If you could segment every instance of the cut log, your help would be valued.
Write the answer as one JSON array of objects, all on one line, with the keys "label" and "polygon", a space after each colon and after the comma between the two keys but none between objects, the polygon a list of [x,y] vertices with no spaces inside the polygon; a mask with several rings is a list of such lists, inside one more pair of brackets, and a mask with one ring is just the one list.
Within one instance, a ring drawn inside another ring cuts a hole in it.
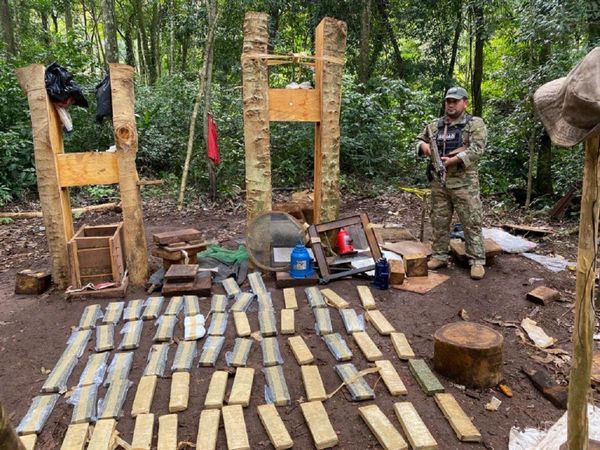
[{"label": "cut log", "polygon": [[202,234],[200,231],[193,229],[183,229],[179,230],[167,231],[153,234],[153,241],[158,244],[165,245],[179,242],[197,240],[202,239]]},{"label": "cut log", "polygon": [[427,256],[423,253],[415,253],[413,254],[409,254],[403,255],[405,273],[407,277],[425,277],[428,275]]},{"label": "cut log", "polygon": [[503,336],[491,328],[472,322],[456,322],[445,325],[436,331],[434,335],[434,354],[433,361],[435,370],[460,384],[476,387],[489,387],[497,385],[502,379],[503,351]]},{"label": "cut log", "polygon": [[25,269],[17,273],[16,277],[15,294],[39,295],[46,291],[50,287],[51,281],[51,274],[47,271],[34,271],[29,269]]},{"label": "cut log", "polygon": [[[462,240],[458,239],[450,239],[450,249],[454,259],[460,263],[468,263],[468,258],[466,254],[466,249],[465,244]],[[492,262],[493,258],[498,255],[502,254],[503,250],[496,242],[491,239],[484,239],[484,244],[486,259],[486,264]]]},{"label": "cut log", "polygon": [[393,285],[399,285],[404,282],[405,274],[404,265],[402,260],[389,259],[390,270],[390,274],[389,283]]}]

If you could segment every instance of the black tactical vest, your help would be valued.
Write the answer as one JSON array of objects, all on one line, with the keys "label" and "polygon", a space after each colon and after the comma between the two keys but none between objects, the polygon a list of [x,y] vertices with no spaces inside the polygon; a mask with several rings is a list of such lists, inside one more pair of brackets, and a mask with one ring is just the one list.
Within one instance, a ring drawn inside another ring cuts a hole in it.
[{"label": "black tactical vest", "polygon": [[465,119],[464,123],[459,123],[451,125],[446,128],[446,124],[444,118],[440,118],[437,125],[437,135],[436,137],[437,145],[440,156],[444,156],[462,146],[463,146],[463,132],[464,128],[471,120],[473,116],[465,113]]}]

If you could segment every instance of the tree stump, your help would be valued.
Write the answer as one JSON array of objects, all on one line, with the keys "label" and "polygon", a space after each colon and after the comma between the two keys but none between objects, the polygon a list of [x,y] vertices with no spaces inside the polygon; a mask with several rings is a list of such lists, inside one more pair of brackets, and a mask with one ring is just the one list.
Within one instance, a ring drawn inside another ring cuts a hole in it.
[{"label": "tree stump", "polygon": [[463,385],[475,387],[489,387],[497,385],[502,379],[503,353],[503,336],[491,328],[472,322],[457,322],[445,325],[436,331],[434,335],[434,369],[439,373]]}]

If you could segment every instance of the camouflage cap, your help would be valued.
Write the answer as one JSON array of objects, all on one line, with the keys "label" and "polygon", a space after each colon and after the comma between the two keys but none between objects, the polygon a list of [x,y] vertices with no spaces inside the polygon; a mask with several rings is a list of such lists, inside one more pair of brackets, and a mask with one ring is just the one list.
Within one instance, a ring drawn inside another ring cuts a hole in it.
[{"label": "camouflage cap", "polygon": [[459,100],[462,99],[468,99],[468,95],[466,90],[464,88],[455,86],[448,89],[445,96],[445,99],[450,98]]}]

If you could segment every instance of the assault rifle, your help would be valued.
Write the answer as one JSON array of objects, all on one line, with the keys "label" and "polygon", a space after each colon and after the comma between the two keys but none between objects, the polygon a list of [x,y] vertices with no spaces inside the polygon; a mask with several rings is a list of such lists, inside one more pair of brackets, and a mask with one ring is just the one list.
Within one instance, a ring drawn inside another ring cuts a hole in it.
[{"label": "assault rifle", "polygon": [[[442,187],[445,187],[446,183],[446,178],[447,170],[441,158],[437,144],[437,140],[434,134],[429,130],[430,138],[431,157],[432,165],[432,174],[435,179],[439,182]],[[447,157],[451,157],[455,156],[466,148],[462,146],[443,156]]]}]

